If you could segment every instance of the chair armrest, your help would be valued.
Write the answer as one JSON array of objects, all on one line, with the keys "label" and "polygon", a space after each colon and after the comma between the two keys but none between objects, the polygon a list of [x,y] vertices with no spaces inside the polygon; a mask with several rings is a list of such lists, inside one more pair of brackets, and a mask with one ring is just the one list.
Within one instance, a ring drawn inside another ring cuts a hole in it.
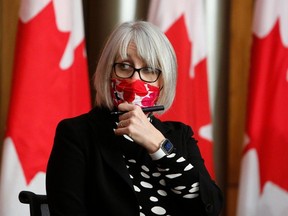
[{"label": "chair armrest", "polygon": [[20,192],[18,197],[21,203],[29,204],[33,202],[33,203],[36,202],[40,204],[47,203],[47,196],[45,195],[36,194],[30,191],[22,191]]}]

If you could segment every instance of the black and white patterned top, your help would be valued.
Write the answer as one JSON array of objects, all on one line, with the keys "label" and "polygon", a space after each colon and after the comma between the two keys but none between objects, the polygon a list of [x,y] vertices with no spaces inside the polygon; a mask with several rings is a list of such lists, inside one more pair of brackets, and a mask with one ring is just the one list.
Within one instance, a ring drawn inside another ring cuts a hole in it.
[{"label": "black and white patterned top", "polygon": [[169,156],[165,156],[158,160],[153,161],[147,152],[144,148],[128,140],[122,147],[123,153],[123,157],[130,175],[139,204],[139,208],[140,216],[161,215],[173,215],[173,212],[181,211],[181,209],[177,210],[178,207],[172,204],[174,199],[199,199],[199,183],[198,176],[193,173],[193,165],[189,163],[181,156],[177,154],[175,149]]}]

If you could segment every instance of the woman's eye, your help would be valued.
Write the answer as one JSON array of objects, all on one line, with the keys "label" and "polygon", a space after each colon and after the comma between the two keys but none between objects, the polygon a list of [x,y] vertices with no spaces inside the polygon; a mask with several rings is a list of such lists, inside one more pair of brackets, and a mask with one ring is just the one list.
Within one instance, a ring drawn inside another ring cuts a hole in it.
[{"label": "woman's eye", "polygon": [[123,69],[128,69],[129,67],[129,65],[125,64],[120,64],[120,68]]},{"label": "woman's eye", "polygon": [[151,68],[144,68],[141,70],[145,73],[154,73],[154,70]]}]

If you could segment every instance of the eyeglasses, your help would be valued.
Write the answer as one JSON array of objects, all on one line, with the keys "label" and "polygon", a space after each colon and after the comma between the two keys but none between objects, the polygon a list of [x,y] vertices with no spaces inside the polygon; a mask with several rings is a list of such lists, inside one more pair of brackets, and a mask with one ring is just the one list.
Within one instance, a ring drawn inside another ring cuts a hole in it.
[{"label": "eyeglasses", "polygon": [[135,74],[133,73],[138,72],[139,76],[141,80],[148,83],[152,83],[157,81],[162,71],[156,68],[148,67],[137,68],[137,69],[131,65],[124,63],[114,63],[113,66],[114,71],[117,77],[124,79],[132,78],[131,77]]}]

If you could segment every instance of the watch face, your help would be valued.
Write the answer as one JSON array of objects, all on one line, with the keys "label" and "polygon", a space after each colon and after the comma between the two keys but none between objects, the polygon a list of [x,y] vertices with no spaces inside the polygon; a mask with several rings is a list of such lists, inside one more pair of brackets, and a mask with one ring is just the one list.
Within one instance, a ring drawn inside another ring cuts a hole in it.
[{"label": "watch face", "polygon": [[163,150],[167,153],[170,154],[173,150],[173,145],[170,141],[166,139],[162,146]]}]

